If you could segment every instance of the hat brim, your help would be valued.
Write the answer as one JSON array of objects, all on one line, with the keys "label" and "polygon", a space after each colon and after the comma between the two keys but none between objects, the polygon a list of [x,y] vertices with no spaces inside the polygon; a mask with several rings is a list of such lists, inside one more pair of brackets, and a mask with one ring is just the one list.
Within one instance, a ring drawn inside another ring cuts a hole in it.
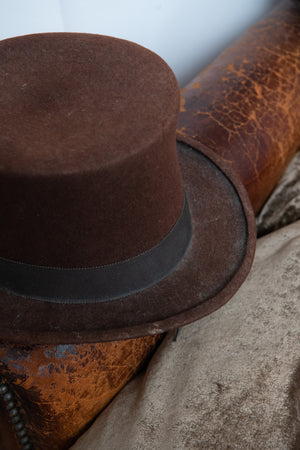
[{"label": "hat brim", "polygon": [[186,143],[178,143],[178,154],[186,197],[188,201],[192,218],[193,233],[191,242],[184,257],[171,274],[153,286],[133,295],[111,301],[96,303],[72,304],[54,303],[16,296],[0,291],[0,341],[28,344],[57,344],[82,343],[120,340],[161,333],[190,323],[216,310],[227,302],[239,288],[250,270],[255,251],[256,233],[254,214],[244,187],[228,166],[214,153],[191,139],[185,139]]}]

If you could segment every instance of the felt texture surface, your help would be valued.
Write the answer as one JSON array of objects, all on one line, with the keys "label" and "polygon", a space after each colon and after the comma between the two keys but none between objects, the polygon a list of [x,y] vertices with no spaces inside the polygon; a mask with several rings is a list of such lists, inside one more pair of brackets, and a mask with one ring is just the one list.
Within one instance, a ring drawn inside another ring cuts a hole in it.
[{"label": "felt texture surface", "polygon": [[300,270],[300,222],[298,221],[258,240],[255,261],[248,278],[229,303],[211,315],[180,330],[175,342],[173,333],[169,333],[152,360],[147,370],[129,383],[99,417],[90,429],[77,442],[71,449],[97,450],[101,448],[111,450],[166,449],[294,449],[299,448],[299,392],[300,374],[299,370]]},{"label": "felt texture surface", "polygon": [[[298,331],[300,276],[299,268],[300,228],[297,208],[289,207],[298,203],[290,200],[296,199],[300,181],[300,171],[297,154],[268,200],[257,219],[259,226],[268,231],[270,223],[276,230],[289,221],[295,224],[258,241],[258,251],[250,277],[229,304],[211,316],[179,331],[178,338],[179,350],[170,333],[146,372],[128,386],[99,418],[82,439],[78,441],[74,448],[96,449],[103,445],[110,449],[116,448],[118,438],[112,434],[114,426],[122,431],[126,425],[128,439],[122,448],[221,448],[272,448],[293,449],[299,447],[299,354]],[[158,391],[154,393],[154,383]]]},{"label": "felt texture surface", "polygon": [[0,135],[0,202],[2,217],[0,224],[0,255],[5,258],[36,265],[62,267],[87,267],[108,264],[135,256],[159,243],[171,229],[181,212],[185,191],[192,215],[193,237],[184,257],[171,274],[157,284],[138,293],[112,301],[97,303],[97,298],[82,304],[57,304],[18,296],[2,290],[0,294],[0,339],[25,344],[75,343],[125,339],[160,333],[192,321],[216,309],[229,299],[244,280],[251,266],[255,244],[255,225],[247,194],[239,181],[225,164],[209,150],[192,140],[187,142],[194,148],[180,145],[177,154],[175,136],[179,105],[179,92],[174,74],[161,58],[140,46],[122,40],[95,35],[67,33],[49,33],[10,39],[0,42],[0,99],[3,106],[0,115],[3,125]]},{"label": "felt texture surface", "polygon": [[140,46],[116,39],[86,34],[58,33],[46,34],[4,40],[0,44],[0,124],[0,201],[2,218],[0,225],[0,255],[9,259],[39,265],[66,267],[81,267],[108,264],[135,256],[157,244],[170,230],[179,216],[183,201],[183,189],[177,160],[174,135],[177,121],[179,96],[177,82],[171,70],[161,58]]},{"label": "felt texture surface", "polygon": [[[3,292],[0,297],[0,302],[3,306],[0,334],[2,340],[6,339],[24,343],[65,343],[123,339],[149,334],[156,334],[194,320],[216,309],[227,301],[244,280],[252,263],[255,243],[255,225],[253,213],[244,190],[239,186],[239,193],[243,200],[243,206],[235,189],[224,173],[203,154],[183,144],[179,144],[179,160],[187,198],[192,216],[193,234],[191,242],[183,259],[168,277],[144,291],[119,300],[101,303],[69,304],[56,304],[17,297]],[[184,297],[179,294],[184,292]]]}]

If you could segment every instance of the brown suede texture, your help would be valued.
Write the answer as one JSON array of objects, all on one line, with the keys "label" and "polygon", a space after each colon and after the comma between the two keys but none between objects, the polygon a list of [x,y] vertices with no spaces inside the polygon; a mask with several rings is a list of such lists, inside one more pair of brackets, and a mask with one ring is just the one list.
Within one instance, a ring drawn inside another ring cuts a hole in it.
[{"label": "brown suede texture", "polygon": [[180,214],[185,191],[192,215],[193,237],[185,256],[172,273],[155,285],[139,293],[111,301],[76,304],[51,303],[1,292],[0,339],[22,343],[77,343],[124,339],[160,333],[196,320],[221,306],[230,298],[246,277],[252,262],[255,244],[255,224],[252,210],[245,190],[226,165],[208,149],[192,140],[187,142],[194,148],[179,145],[177,158],[175,135],[179,101],[179,91],[174,75],[162,60],[151,52],[127,41],[87,34],[57,33],[9,39],[0,43],[1,76],[0,89],[4,109],[0,113],[0,119],[5,125],[0,136],[0,169],[2,221],[0,227],[0,255],[21,262],[62,267],[83,267],[105,264],[126,259],[150,248],[160,242],[170,230]]},{"label": "brown suede texture", "polygon": [[192,80],[182,91],[182,99],[178,127],[178,139],[185,141],[185,137],[190,137],[207,146],[223,158],[240,177],[248,192],[255,214],[259,211],[279,180],[300,144],[300,61],[299,55],[300,41],[300,1],[285,0],[274,10],[267,15],[227,49],[207,68]]}]

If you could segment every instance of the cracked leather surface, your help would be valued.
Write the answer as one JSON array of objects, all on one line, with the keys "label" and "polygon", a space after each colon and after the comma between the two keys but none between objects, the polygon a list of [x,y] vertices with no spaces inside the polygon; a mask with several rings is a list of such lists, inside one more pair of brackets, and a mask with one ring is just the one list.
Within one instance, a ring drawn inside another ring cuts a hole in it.
[{"label": "cracked leather surface", "polygon": [[[300,85],[300,5],[290,1],[283,4],[224,53],[184,89],[178,128],[178,138],[184,140],[184,136],[192,137],[215,151],[235,169],[245,184],[256,212],[260,209],[295,152],[300,139],[300,107],[299,103]],[[33,361],[27,348],[9,361],[5,370],[8,380],[13,369],[8,364],[19,364],[25,377],[12,380],[21,391],[28,388],[31,395],[26,404],[40,426],[31,433],[42,431],[44,449],[46,440],[49,447],[54,448],[49,438],[55,434],[57,448],[70,441],[109,400],[103,393],[107,387],[112,397],[132,375],[142,358],[154,347],[155,341],[145,341],[138,349],[133,346],[133,354],[120,343],[119,353],[114,350],[114,359],[107,354],[108,360],[101,363],[105,369],[99,377],[99,357],[101,344],[96,344],[92,349],[77,346],[73,353],[69,355],[70,346],[65,346],[62,351],[55,355],[54,364],[48,347],[48,353],[38,357],[46,377],[39,377],[40,367],[34,369],[35,379],[30,378]],[[58,375],[56,384],[46,384],[54,370]],[[78,414],[81,399],[85,403],[82,413]],[[114,378],[109,371],[108,367],[114,367]],[[59,401],[53,403],[53,397],[57,396],[59,391]],[[1,348],[2,360],[7,349]],[[50,410],[41,410],[42,405],[47,405]],[[93,387],[92,393],[87,390],[91,383]],[[39,348],[35,351],[42,353],[45,349]],[[46,428],[44,414],[48,415]],[[124,363],[124,354],[128,362]],[[92,361],[92,368],[88,360]]]},{"label": "cracked leather surface", "polygon": [[[129,380],[150,356],[162,336],[158,335],[114,342],[74,345],[39,345],[31,346],[9,345],[0,344],[0,372],[4,380],[13,387],[22,407],[29,434],[36,448],[56,450],[68,448],[76,438]],[[17,450],[18,446],[16,436],[11,425],[1,413],[0,404],[0,447],[6,450]],[[15,437],[15,442],[11,443],[6,436],[2,434],[4,429],[7,433],[11,430]]]},{"label": "cracked leather surface", "polygon": [[220,55],[207,69],[202,72],[183,89],[177,138],[184,141],[185,137],[190,137],[212,149],[231,165],[239,175],[247,190],[256,214],[260,210],[295,153],[300,142],[300,2],[292,1],[284,1],[275,9]]}]

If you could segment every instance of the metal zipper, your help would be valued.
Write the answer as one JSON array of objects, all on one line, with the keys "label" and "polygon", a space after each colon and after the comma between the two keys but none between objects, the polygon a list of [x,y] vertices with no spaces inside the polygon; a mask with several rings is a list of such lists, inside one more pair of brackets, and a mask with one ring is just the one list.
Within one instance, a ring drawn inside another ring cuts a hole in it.
[{"label": "metal zipper", "polygon": [[30,439],[28,432],[20,406],[18,405],[18,401],[12,387],[0,377],[0,400],[2,400],[8,413],[10,423],[13,429],[20,446],[22,450],[34,450],[33,444]]}]

